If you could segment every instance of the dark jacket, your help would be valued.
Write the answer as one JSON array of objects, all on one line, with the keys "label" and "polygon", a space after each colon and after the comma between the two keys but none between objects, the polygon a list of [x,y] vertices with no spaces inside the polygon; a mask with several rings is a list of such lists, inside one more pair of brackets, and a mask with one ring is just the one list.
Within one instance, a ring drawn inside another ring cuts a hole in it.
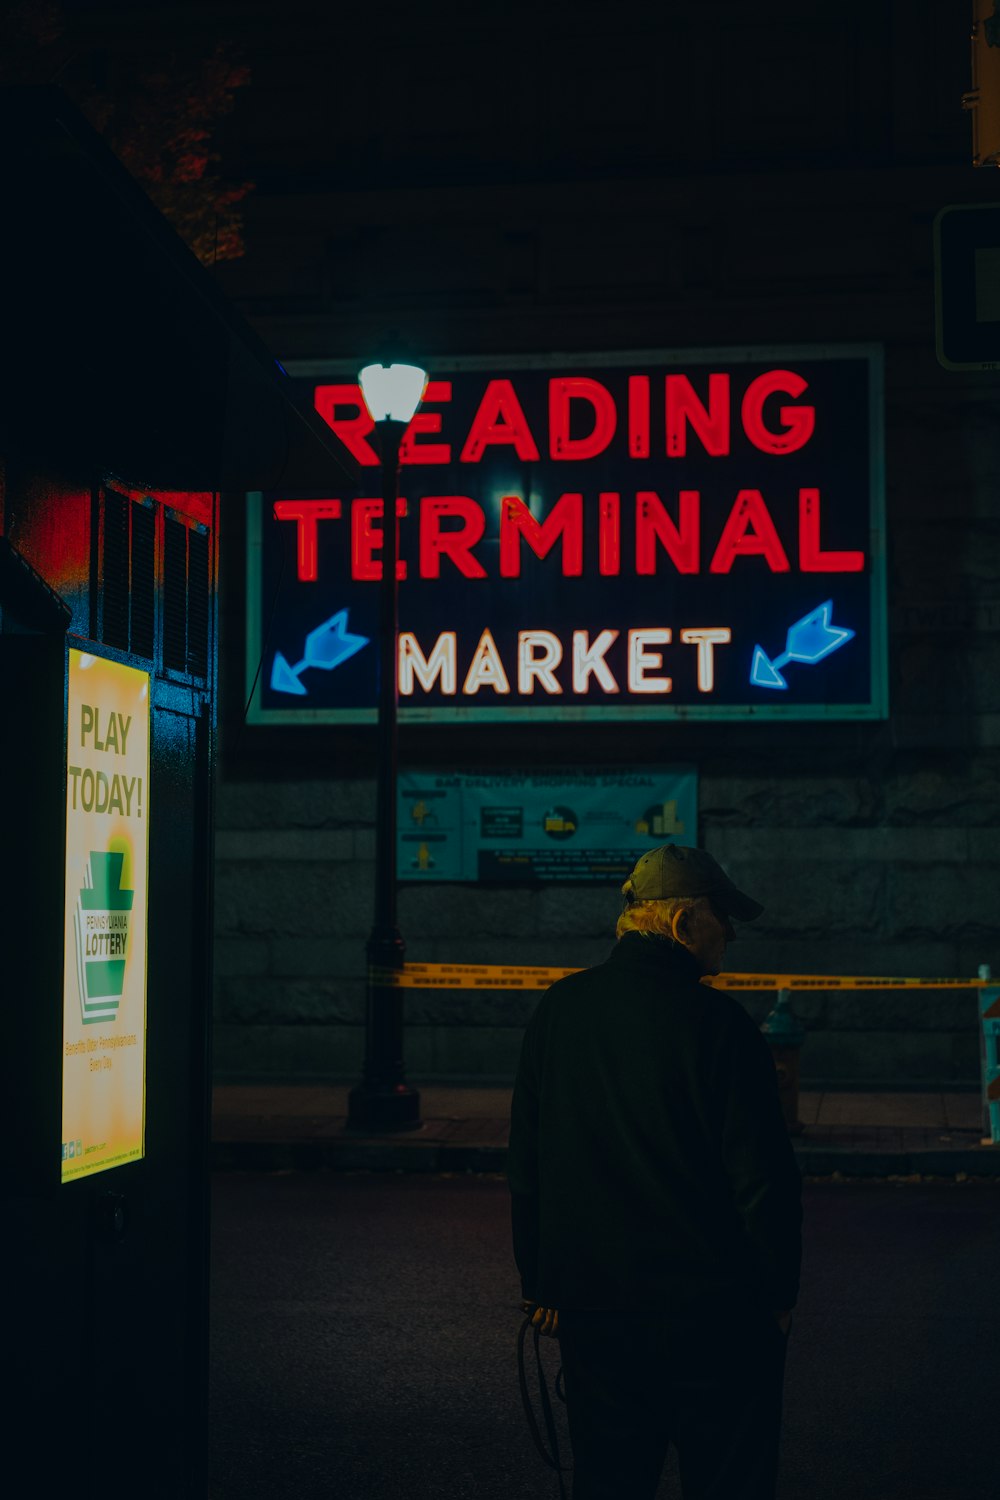
[{"label": "dark jacket", "polygon": [[515,1255],[525,1297],[554,1308],[625,1308],[692,1311],[727,1300],[789,1310],[797,1300],[801,1249],[801,1180],[780,1108],[774,1064],[767,1043],[743,1007],[729,995],[700,984],[697,965],[686,950],[656,936],[627,932],[603,964],[559,980],[544,994],[526,1030],[513,1098],[508,1164]]}]

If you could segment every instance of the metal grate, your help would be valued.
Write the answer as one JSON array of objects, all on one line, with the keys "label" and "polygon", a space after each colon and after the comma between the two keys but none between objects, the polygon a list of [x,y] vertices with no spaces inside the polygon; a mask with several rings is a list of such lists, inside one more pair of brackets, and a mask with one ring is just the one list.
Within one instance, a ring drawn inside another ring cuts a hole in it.
[{"label": "metal grate", "polygon": [[134,654],[151,659],[155,653],[155,539],[156,513],[152,500],[132,505],[130,649]]},{"label": "metal grate", "polygon": [[167,514],[165,518],[163,593],[164,608],[163,625],[163,668],[187,673],[187,545],[188,529],[182,522]]},{"label": "metal grate", "polygon": [[[211,530],[164,508],[151,497],[135,501],[107,487],[94,499],[101,519],[94,559],[100,585],[95,592],[100,608],[93,626],[97,640],[153,662],[156,658],[158,625],[161,635],[161,669],[206,679],[209,667],[211,604]],[[162,557],[158,558],[159,511],[163,510]]]},{"label": "metal grate", "polygon": [[126,651],[129,647],[129,516],[130,502],[126,497],[110,489],[104,493],[103,550],[101,565],[102,641]]},{"label": "metal grate", "polygon": [[193,675],[203,677],[207,676],[209,644],[209,534],[203,527],[194,527],[189,534],[188,611],[188,668]]}]

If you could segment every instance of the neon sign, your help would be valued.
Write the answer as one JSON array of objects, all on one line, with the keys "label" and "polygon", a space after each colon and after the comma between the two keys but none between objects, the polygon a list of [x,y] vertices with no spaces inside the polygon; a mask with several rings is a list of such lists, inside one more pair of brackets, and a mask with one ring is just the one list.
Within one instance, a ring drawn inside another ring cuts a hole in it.
[{"label": "neon sign", "polygon": [[790,661],[810,665],[820,661],[854,637],[854,630],[832,626],[831,621],[833,601],[829,600],[794,624],[787,631],[785,652],[771,661],[760,646],[755,647],[750,679],[755,686],[787,690],[788,684],[781,671]]},{"label": "neon sign", "polygon": [[348,610],[342,609],[305,636],[302,659],[294,666],[290,665],[280,651],[275,651],[272,663],[270,683],[272,691],[305,696],[309,689],[301,683],[301,673],[309,668],[331,671],[369,643],[368,638],[350,633],[347,628]]},{"label": "neon sign", "polygon": [[[428,720],[643,718],[686,716],[881,717],[886,712],[881,470],[881,360],[876,348],[846,348],[442,361],[403,443],[398,525],[400,716]],[[339,440],[358,477],[335,492],[252,495],[248,558],[248,683],[252,680],[251,722],[362,721],[374,718],[383,517],[373,426],[354,380],[322,368],[290,364],[289,371]]]}]

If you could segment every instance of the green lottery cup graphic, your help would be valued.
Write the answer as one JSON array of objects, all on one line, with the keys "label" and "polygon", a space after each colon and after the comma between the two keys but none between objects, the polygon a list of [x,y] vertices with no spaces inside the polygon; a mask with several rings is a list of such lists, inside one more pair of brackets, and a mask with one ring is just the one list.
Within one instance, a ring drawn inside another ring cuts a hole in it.
[{"label": "green lottery cup graphic", "polygon": [[74,915],[79,989],[83,1024],[116,1019],[124,984],[130,917],[135,891],[121,887],[123,853],[92,850]]}]

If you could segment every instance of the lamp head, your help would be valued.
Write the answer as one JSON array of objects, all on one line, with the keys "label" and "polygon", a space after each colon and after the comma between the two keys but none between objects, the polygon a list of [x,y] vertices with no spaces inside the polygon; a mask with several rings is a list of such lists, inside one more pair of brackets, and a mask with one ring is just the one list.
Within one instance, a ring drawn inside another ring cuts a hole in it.
[{"label": "lamp head", "polygon": [[376,425],[386,422],[408,424],[417,410],[427,384],[427,373],[420,367],[408,364],[394,363],[390,365],[372,364],[365,367],[358,373],[363,398]]}]

